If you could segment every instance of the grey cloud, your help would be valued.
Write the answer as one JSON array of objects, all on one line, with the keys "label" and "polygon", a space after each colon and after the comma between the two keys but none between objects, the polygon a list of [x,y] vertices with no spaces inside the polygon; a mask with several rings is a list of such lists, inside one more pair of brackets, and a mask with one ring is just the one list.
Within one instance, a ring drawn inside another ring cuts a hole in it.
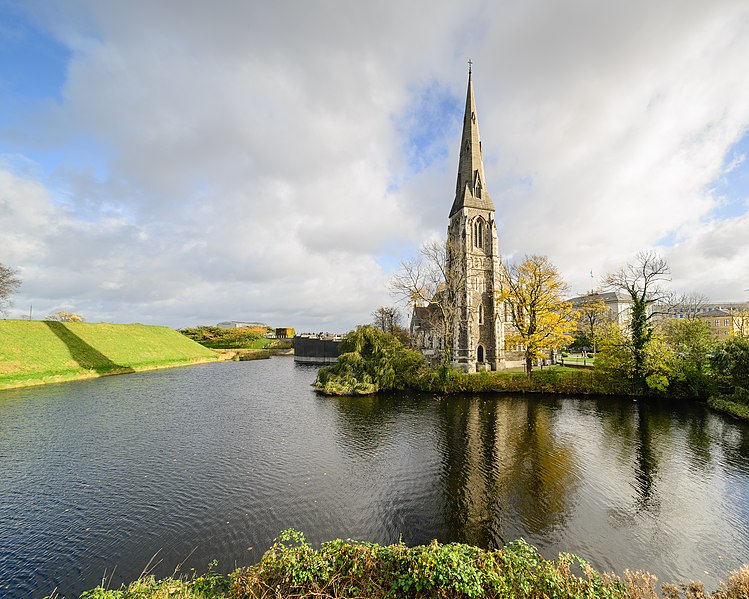
[{"label": "grey cloud", "polygon": [[[422,90],[436,83],[462,101],[465,91],[465,60],[472,57],[488,185],[497,209],[502,254],[547,253],[576,288],[586,289],[591,268],[599,275],[671,233],[681,241],[668,255],[690,286],[702,276],[680,266],[746,251],[747,241],[736,232],[744,221],[710,222],[717,201],[706,188],[722,171],[725,153],[749,123],[749,81],[741,77],[749,59],[748,10],[739,2],[675,2],[553,3],[537,1],[522,3],[262,3],[224,2],[220,10],[203,2],[40,3],[34,15],[72,50],[62,105],[33,112],[36,138],[18,148],[66,147],[82,137],[94,140],[103,168],[63,162],[50,177],[7,167],[0,174],[12,196],[14,229],[0,233],[9,252],[2,260],[22,266],[26,283],[19,304],[41,296],[49,306],[73,304],[94,319],[161,322],[177,325],[234,318],[262,318],[310,328],[346,328],[367,319],[374,306],[392,302],[377,255],[389,247],[417,245],[422,239],[444,234],[455,181],[457,140],[443,133],[429,150],[432,163],[416,174],[408,166],[409,115]],[[746,267],[733,260],[735,281],[722,271],[715,287],[735,295]]]}]

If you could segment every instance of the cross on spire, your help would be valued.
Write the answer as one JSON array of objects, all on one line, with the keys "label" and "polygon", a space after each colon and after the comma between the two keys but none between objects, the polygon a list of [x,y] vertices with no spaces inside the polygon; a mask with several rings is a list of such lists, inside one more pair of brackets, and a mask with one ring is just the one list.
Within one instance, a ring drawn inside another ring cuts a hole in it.
[{"label": "cross on spire", "polygon": [[469,70],[469,74],[471,74],[472,70],[472,60],[470,59],[468,60]]}]

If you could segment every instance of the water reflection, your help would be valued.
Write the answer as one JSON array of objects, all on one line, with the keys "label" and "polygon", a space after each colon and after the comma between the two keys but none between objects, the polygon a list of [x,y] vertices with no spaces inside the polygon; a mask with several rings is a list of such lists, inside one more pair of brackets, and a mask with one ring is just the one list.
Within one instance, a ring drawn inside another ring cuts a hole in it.
[{"label": "water reflection", "polygon": [[702,578],[709,583],[749,559],[749,427],[714,414],[699,404],[600,399],[493,396],[437,396],[404,393],[374,397],[322,398],[309,388],[316,371],[279,358],[267,361],[227,363],[0,393],[0,596],[42,596],[56,586],[73,595],[100,582],[103,573],[117,567],[112,586],[137,576],[155,551],[163,562],[154,573],[164,577],[197,546],[182,568],[202,569],[215,557],[224,571],[259,558],[280,530],[293,525],[315,543],[338,537],[410,544],[461,541],[489,548],[522,536],[550,557],[562,550],[578,553],[604,569],[647,568],[664,580]]},{"label": "water reflection", "polygon": [[441,402],[442,432],[446,435],[443,447],[442,478],[446,500],[446,513],[457,540],[488,547],[501,546],[519,530],[541,537],[555,527],[563,525],[571,501],[576,491],[579,474],[579,459],[571,442],[552,433],[558,411],[553,402],[542,405],[536,400],[489,399],[475,398],[461,400],[452,398]]}]

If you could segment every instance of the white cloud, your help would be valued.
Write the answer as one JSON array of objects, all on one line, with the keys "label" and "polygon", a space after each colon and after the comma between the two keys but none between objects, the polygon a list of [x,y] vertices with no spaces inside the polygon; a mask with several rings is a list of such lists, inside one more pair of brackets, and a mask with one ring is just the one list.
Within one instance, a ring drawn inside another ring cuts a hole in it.
[{"label": "white cloud", "polygon": [[[67,158],[29,170],[6,164],[0,170],[0,207],[5,222],[1,261],[21,267],[24,284],[16,305],[37,304],[47,312],[64,305],[94,319],[185,325],[231,319],[257,319],[304,328],[342,330],[367,319],[374,307],[391,301],[382,264],[392,259],[393,248],[407,248],[445,230],[454,187],[458,139],[448,136],[454,124],[436,131],[425,170],[410,173],[408,133],[423,134],[414,115],[435,85],[454,94],[461,109],[465,91],[465,59],[472,57],[489,190],[497,208],[503,254],[547,253],[578,291],[590,287],[589,270],[602,274],[668,237],[677,242],[665,248],[680,287],[698,289],[719,299],[739,299],[747,285],[747,216],[717,221],[710,213],[722,201],[711,193],[710,184],[735,165],[725,166],[727,151],[749,127],[749,13],[741,2],[682,2],[552,3],[539,1],[522,3],[222,3],[221,10],[200,2],[38,4],[35,16],[71,50],[61,104],[44,106],[13,133],[19,153],[31,155],[40,147],[52,147]],[[34,131],[23,141],[18,131]]]}]

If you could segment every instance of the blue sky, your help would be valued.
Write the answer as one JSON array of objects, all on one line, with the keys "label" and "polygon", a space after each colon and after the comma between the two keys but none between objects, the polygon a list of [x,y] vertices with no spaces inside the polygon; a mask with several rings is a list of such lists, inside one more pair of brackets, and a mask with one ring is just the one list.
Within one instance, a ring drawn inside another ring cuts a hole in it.
[{"label": "blue sky", "polygon": [[728,151],[725,162],[726,172],[714,181],[713,191],[722,198],[723,202],[715,210],[716,217],[727,218],[739,216],[746,212],[749,199],[749,163],[746,158],[749,154],[749,132],[745,132],[739,141]]},{"label": "blue sky", "polygon": [[642,249],[658,249],[672,265],[675,292],[701,292],[716,300],[743,300],[749,283],[749,91],[749,10],[739,2],[614,2],[593,6],[586,2],[440,2],[352,4],[329,1],[310,6],[282,1],[265,4],[227,1],[220,12],[198,2],[79,2],[0,2],[0,262],[17,267],[24,282],[8,317],[70,309],[92,319],[183,326],[230,320],[259,320],[311,330],[346,330],[367,319],[376,306],[393,303],[387,284],[393,271],[426,240],[443,238],[453,197],[469,57],[472,61],[488,188],[497,209],[501,254],[509,261],[531,253],[548,254],[576,293],[591,288],[590,269],[599,277],[625,263]]},{"label": "blue sky", "polygon": [[18,6],[14,7],[6,4],[0,6],[2,21],[0,25],[0,55],[2,95],[3,119],[4,125],[12,122],[9,116],[27,108],[30,103],[42,101],[61,101],[63,88],[66,77],[66,69],[70,54],[67,48],[47,33],[39,29]]}]

